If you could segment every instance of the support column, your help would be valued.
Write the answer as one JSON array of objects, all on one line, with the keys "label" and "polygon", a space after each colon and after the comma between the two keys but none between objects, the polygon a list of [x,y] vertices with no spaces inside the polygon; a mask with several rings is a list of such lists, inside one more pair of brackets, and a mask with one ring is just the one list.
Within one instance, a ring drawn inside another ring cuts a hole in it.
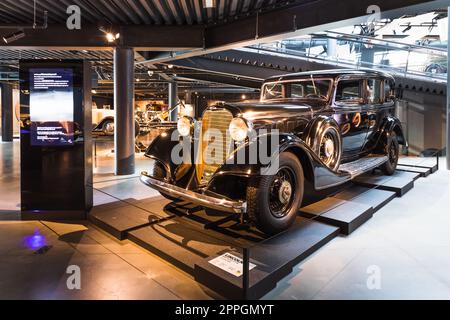
[{"label": "support column", "polygon": [[135,141],[134,108],[134,50],[131,48],[114,48],[114,97],[115,119],[114,141],[115,143],[115,175],[127,175],[135,173]]},{"label": "support column", "polygon": [[12,142],[13,140],[13,86],[9,84],[3,83],[5,84],[0,84],[1,88],[1,137],[3,142]]},{"label": "support column", "polygon": [[[446,158],[447,170],[450,170],[450,157],[449,153],[450,149],[450,72],[447,72],[447,98],[446,119]],[[450,66],[450,45],[448,45],[447,48],[447,54],[448,64],[446,65]],[[450,35],[450,23],[448,24],[447,37],[449,37]],[[450,7],[448,7],[448,14],[450,14]]]},{"label": "support column", "polygon": [[337,57],[337,39],[327,39],[327,55],[329,58],[333,58],[333,59]]},{"label": "support column", "polygon": [[[169,109],[172,109],[178,102],[178,92],[177,83],[175,82],[169,82],[168,93],[168,99]],[[169,121],[177,121],[178,113],[178,108],[175,108],[170,112],[169,117]]]}]

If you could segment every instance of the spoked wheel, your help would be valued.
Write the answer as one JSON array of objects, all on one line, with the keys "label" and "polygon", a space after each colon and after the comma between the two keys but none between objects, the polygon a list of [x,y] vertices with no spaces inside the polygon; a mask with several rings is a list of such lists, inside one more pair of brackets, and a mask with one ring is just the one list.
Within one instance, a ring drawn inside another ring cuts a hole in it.
[{"label": "spoked wheel", "polygon": [[275,176],[269,189],[270,194],[269,201],[269,207],[272,214],[277,218],[282,218],[288,214],[289,208],[292,204],[294,197],[296,182],[295,183],[296,178],[292,170],[288,167],[283,167],[285,168],[280,168],[278,172]]},{"label": "spoked wheel", "polygon": [[282,152],[279,158],[279,167],[276,174],[263,176],[257,181],[251,181],[247,189],[247,210],[248,218],[262,231],[267,234],[273,234],[278,233],[287,229],[292,225],[296,217],[303,198],[304,188],[304,176],[302,167],[298,158],[293,154],[289,152]]},{"label": "spoked wheel", "polygon": [[329,168],[333,170],[337,170],[339,166],[340,162],[341,154],[341,147],[340,136],[338,131],[335,127],[329,126],[322,135],[320,141],[319,147],[318,154],[320,158]]},{"label": "spoked wheel", "polygon": [[385,152],[388,157],[388,161],[383,164],[380,168],[383,172],[384,174],[388,175],[392,175],[395,171],[398,163],[399,155],[399,145],[396,134],[393,131],[389,137],[385,147]]}]

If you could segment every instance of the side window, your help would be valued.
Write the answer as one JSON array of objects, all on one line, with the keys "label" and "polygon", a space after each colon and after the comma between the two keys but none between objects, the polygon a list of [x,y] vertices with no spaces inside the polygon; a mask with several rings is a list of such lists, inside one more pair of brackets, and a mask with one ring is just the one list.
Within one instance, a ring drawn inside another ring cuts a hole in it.
[{"label": "side window", "polygon": [[342,103],[353,104],[358,104],[363,102],[363,96],[361,90],[362,80],[343,80],[339,82],[336,91],[336,102]]},{"label": "side window", "polygon": [[381,80],[377,79],[368,79],[367,82],[367,88],[366,88],[368,95],[367,94],[368,99],[368,103],[373,104],[379,104],[383,102],[382,96],[381,85],[382,84]]},{"label": "side window", "polygon": [[292,83],[290,86],[291,90],[290,97],[293,98],[303,98],[305,95],[304,91],[304,87],[303,84]]},{"label": "side window", "polygon": [[273,84],[267,83],[269,84],[264,85],[263,92],[263,98],[267,100],[273,99],[277,99],[285,97],[284,96],[284,89],[283,85],[278,83]]}]

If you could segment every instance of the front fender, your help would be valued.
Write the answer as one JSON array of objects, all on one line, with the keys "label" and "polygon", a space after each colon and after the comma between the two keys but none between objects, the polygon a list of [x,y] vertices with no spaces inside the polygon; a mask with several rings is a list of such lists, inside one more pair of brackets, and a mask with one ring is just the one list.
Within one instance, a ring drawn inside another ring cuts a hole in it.
[{"label": "front fender", "polygon": [[[274,134],[270,133],[268,134],[259,136],[255,139],[242,145],[229,157],[224,165],[220,167],[213,178],[210,182],[208,188],[213,186],[220,181],[223,183],[225,176],[236,176],[248,178],[257,178],[267,173],[267,168],[274,163],[270,162],[261,161],[259,154],[255,163],[250,161],[249,154],[257,149],[259,153],[261,144],[268,144],[266,136],[279,142],[276,149],[271,152],[269,159],[277,159],[278,155],[283,152],[292,152],[297,156],[303,167],[305,178],[309,180],[317,191],[323,189],[340,184],[348,180],[348,175],[333,171],[328,168],[308,145],[307,143],[294,134],[284,133]],[[237,161],[242,159],[242,154],[245,154],[245,162]]]},{"label": "front fender", "polygon": [[179,143],[179,141],[172,138],[173,135],[177,127],[170,127],[161,132],[151,143],[147,149],[145,155],[146,157],[154,160],[161,164],[165,168],[168,178],[173,179],[173,176],[176,170],[179,165],[176,164],[171,161],[171,157],[172,151]]}]

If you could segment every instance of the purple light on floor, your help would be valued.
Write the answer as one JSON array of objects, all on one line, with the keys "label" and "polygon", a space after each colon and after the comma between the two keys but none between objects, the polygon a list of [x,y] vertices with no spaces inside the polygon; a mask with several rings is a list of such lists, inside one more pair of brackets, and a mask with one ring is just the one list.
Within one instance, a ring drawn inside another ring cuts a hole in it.
[{"label": "purple light on floor", "polygon": [[40,230],[37,229],[34,234],[30,236],[26,236],[24,239],[25,246],[29,249],[32,250],[37,250],[45,246],[46,244],[46,238],[41,233],[40,235]]}]

